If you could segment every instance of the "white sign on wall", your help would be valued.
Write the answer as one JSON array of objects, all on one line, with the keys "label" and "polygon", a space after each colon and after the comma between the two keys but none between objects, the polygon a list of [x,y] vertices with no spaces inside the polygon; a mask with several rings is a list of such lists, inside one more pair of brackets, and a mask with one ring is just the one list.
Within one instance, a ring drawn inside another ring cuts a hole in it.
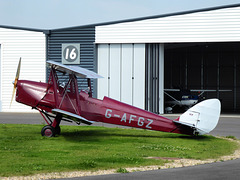
[{"label": "white sign on wall", "polygon": [[62,64],[80,64],[80,44],[62,44]]}]

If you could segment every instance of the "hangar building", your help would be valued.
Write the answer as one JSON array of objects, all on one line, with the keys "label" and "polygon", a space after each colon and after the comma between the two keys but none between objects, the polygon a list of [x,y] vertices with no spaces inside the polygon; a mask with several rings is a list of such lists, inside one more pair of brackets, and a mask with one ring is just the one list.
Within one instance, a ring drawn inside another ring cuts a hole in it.
[{"label": "hangar building", "polygon": [[[138,107],[149,110],[156,113],[164,113],[164,88],[171,88],[177,86],[189,89],[212,89],[217,91],[207,92],[204,94],[206,98],[211,98],[216,97],[222,100],[222,111],[236,111],[240,110],[240,11],[240,4],[224,6],[177,13],[111,22],[43,31],[46,36],[46,46],[42,44],[46,51],[46,59],[53,60],[67,64],[74,64],[95,71],[106,78],[93,81],[94,95],[96,97],[101,98],[105,95]],[[34,58],[39,58],[35,53]],[[220,90],[229,90],[224,92]]]},{"label": "hangar building", "polygon": [[45,81],[46,77],[45,65],[46,53],[46,39],[43,30],[23,28],[19,28],[7,26],[0,26],[0,112],[32,112],[31,108],[20,104],[13,101],[11,106],[10,104],[12,96],[13,89],[13,85],[12,83],[15,79],[18,63],[19,59],[22,58],[22,66],[20,75],[20,79],[26,79],[36,81]]},{"label": "hangar building", "polygon": [[[111,79],[99,81],[98,95],[101,96],[107,93],[121,100],[125,97],[122,93],[127,89],[134,94],[129,94],[133,99],[132,103],[137,100],[138,105],[154,112],[160,113],[164,113],[164,88],[171,88],[175,86],[181,86],[188,89],[214,89],[218,91],[205,94],[206,98],[216,97],[222,100],[222,109],[226,111],[231,110],[237,111],[240,107],[240,12],[240,5],[233,5],[235,6],[221,7],[157,16],[125,22],[99,26],[96,26],[96,40],[98,56],[98,71]],[[131,68],[132,77],[132,81],[126,77],[126,72],[123,70]],[[221,89],[231,91],[225,92],[220,92]],[[118,89],[111,89],[112,85]],[[101,88],[106,86],[106,90]],[[106,65],[109,71],[106,71]],[[134,91],[138,91],[136,95]]]}]

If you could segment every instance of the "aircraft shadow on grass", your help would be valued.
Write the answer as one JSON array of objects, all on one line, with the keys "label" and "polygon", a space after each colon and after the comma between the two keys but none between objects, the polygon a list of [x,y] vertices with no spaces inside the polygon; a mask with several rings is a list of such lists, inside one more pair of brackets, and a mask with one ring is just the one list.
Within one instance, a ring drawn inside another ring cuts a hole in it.
[{"label": "aircraft shadow on grass", "polygon": [[84,130],[79,129],[71,132],[68,131],[64,132],[64,130],[61,134],[66,140],[71,141],[85,141],[83,142],[92,141],[96,141],[96,142],[100,141],[104,141],[107,137],[114,139],[116,136],[116,139],[120,137],[126,138],[126,142],[127,140],[127,138],[140,138],[144,139],[145,138],[149,140],[149,138],[159,139],[160,142],[161,140],[162,139],[187,139],[192,140],[190,139],[205,140],[210,140],[213,138],[210,136],[205,136],[207,135],[201,136],[190,136],[177,134],[167,133],[163,133],[160,135],[150,135],[149,133],[145,135],[146,134],[123,134],[115,132],[109,132],[112,130],[95,130],[97,129],[89,130]]}]

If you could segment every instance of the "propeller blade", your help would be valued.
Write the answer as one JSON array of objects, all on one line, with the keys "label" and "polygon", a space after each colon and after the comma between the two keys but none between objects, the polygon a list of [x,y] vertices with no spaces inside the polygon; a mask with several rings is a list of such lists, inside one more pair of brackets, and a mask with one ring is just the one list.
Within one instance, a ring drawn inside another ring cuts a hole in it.
[{"label": "propeller blade", "polygon": [[10,108],[13,100],[17,85],[17,81],[18,81],[20,75],[21,61],[21,57],[20,57],[17,70],[14,82],[13,92],[12,95],[10,106]]},{"label": "propeller blade", "polygon": [[14,84],[14,88],[16,88],[16,85],[19,78],[21,65],[21,59],[20,57],[17,70],[15,79]]},{"label": "propeller blade", "polygon": [[12,99],[11,97],[10,107],[11,107],[14,96],[16,89],[17,88],[13,88]]}]

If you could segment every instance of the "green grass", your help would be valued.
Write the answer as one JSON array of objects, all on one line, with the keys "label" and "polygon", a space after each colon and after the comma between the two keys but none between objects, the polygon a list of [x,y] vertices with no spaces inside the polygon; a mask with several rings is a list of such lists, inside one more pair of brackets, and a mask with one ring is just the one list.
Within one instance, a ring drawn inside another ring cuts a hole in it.
[{"label": "green grass", "polygon": [[118,173],[128,173],[130,172],[126,169],[124,168],[120,168],[115,171]]},{"label": "green grass", "polygon": [[234,136],[231,135],[227,136],[226,137],[226,138],[233,139],[233,140],[237,140],[238,139]]},{"label": "green grass", "polygon": [[215,158],[232,153],[237,147],[236,143],[221,139],[216,138],[212,136],[206,136],[194,137],[168,133],[133,129],[109,128],[89,126],[62,126],[62,133],[60,136],[53,138],[42,137],[40,134],[43,125],[8,125],[0,124],[0,177],[10,176],[29,175],[41,173],[67,171],[86,170],[113,169],[114,168],[122,171],[127,167],[134,167],[148,165],[163,165],[167,160],[146,159],[145,157],[172,157],[183,158],[202,159]]}]

